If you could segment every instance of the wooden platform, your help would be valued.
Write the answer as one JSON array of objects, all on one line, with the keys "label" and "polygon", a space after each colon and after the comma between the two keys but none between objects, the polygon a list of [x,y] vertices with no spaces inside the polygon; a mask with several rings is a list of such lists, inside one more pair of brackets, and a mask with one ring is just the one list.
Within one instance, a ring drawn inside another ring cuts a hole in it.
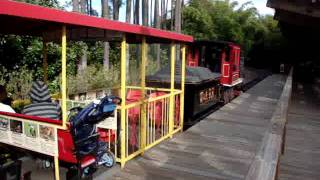
[{"label": "wooden platform", "polygon": [[320,87],[320,83],[312,86],[309,84],[294,83],[294,87],[292,96],[291,105],[289,110],[287,130],[287,134],[285,154],[281,159],[280,163],[279,180],[320,180]]},{"label": "wooden platform", "polygon": [[274,75],[267,78],[248,91],[185,132],[178,135],[171,139],[164,142],[152,149],[148,151],[141,157],[135,159],[127,163],[125,168],[121,170],[117,168],[102,173],[98,173],[96,179],[154,179],[188,179],[192,180],[197,179],[233,179],[244,179],[248,171],[254,157],[259,148],[265,131],[275,109],[277,101],[281,94],[285,79],[283,75]]}]

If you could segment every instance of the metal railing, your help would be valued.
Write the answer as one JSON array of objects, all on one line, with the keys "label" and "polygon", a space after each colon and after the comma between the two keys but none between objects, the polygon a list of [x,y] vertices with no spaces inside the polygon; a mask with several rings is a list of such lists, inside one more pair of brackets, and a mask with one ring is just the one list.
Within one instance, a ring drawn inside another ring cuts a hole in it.
[{"label": "metal railing", "polygon": [[[121,131],[121,106],[118,106],[113,120],[117,123],[116,128],[109,128],[105,126],[98,126],[100,134],[104,135],[102,139],[108,143],[109,150],[114,153],[117,161],[124,164],[128,161],[141,154],[145,151],[153,147],[183,129],[182,115],[183,111],[181,105],[181,98],[182,90],[176,90],[172,93],[170,93],[170,89],[154,88],[146,87],[146,93],[143,98],[138,99],[135,101],[127,101],[125,108],[125,122],[123,131]],[[90,103],[90,101],[79,101],[67,100],[68,110],[76,106],[84,106]],[[140,87],[128,86],[127,88],[127,92],[133,90],[140,90]],[[124,147],[121,146],[121,135],[125,135],[124,142],[125,140]],[[172,110],[170,107],[171,96],[173,96],[173,103]],[[121,151],[122,147],[125,151]],[[121,152],[125,153],[121,156]]]}]

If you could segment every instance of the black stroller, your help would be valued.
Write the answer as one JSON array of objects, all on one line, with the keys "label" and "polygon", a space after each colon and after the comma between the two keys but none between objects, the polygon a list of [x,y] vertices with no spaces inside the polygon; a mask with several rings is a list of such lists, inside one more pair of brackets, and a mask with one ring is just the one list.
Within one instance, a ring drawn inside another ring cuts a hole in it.
[{"label": "black stroller", "polygon": [[[92,178],[92,174],[96,171],[98,166],[102,165],[108,167],[112,167],[115,163],[115,159],[113,153],[108,150],[107,143],[99,140],[99,134],[97,131],[96,124],[97,124],[113,114],[117,104],[121,102],[120,98],[113,96],[107,96],[98,101],[90,104],[84,108],[77,107],[70,110],[73,115],[69,116],[70,130],[74,144],[75,148],[76,158],[78,162],[77,167],[73,166],[73,170],[69,168],[67,175],[67,179],[73,179]],[[95,157],[94,162],[90,162],[90,160],[85,164],[79,161],[91,156]]]}]

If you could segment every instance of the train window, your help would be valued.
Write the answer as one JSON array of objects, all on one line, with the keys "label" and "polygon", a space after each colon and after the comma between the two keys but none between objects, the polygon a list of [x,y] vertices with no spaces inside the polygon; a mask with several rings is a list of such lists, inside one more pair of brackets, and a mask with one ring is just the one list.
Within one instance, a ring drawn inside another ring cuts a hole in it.
[{"label": "train window", "polygon": [[226,53],[225,60],[227,62],[231,61],[230,60],[231,51],[229,47],[225,48],[225,55]]}]

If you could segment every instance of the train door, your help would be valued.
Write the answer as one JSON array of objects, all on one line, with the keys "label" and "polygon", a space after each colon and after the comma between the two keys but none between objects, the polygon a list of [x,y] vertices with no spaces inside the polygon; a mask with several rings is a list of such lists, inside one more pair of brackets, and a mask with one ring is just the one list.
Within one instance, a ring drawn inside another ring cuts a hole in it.
[{"label": "train door", "polygon": [[225,48],[222,50],[221,59],[221,74],[222,72],[221,77],[221,84],[225,85],[229,85],[233,82],[230,82],[231,72],[231,65],[230,52],[229,48]]},{"label": "train door", "polygon": [[240,47],[232,45],[231,45],[227,47],[229,48],[225,48],[223,53],[224,55],[222,59],[222,65],[221,69],[222,71],[221,84],[228,86],[231,86],[239,79],[240,75]]},{"label": "train door", "polygon": [[232,47],[231,53],[232,69],[232,83],[237,81],[240,77],[240,47],[236,46],[232,45],[234,46],[230,46]]},{"label": "train door", "polygon": [[188,51],[187,60],[187,65],[193,67],[197,67],[199,64],[199,47],[195,46],[190,46]]}]

